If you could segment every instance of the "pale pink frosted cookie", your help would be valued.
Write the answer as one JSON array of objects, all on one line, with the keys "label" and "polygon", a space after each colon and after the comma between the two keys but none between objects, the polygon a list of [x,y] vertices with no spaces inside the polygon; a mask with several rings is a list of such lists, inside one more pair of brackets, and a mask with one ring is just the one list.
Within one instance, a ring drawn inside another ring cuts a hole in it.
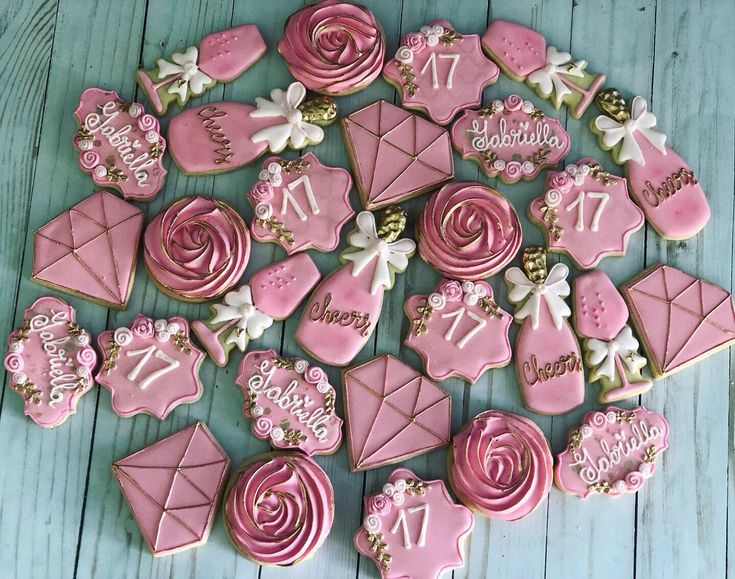
[{"label": "pale pink frosted cookie", "polygon": [[242,276],[248,263],[251,245],[249,231],[244,221],[234,208],[220,200],[199,196],[188,196],[177,200],[162,211],[147,225],[144,237],[144,261],[149,275],[159,289],[174,299],[193,302],[201,302],[221,296],[236,284]]},{"label": "pale pink frosted cookie", "polygon": [[333,454],[342,442],[342,420],[335,412],[336,393],[325,372],[319,366],[309,365],[307,361],[299,358],[293,359],[281,357],[273,349],[249,352],[242,360],[235,382],[242,389],[245,400],[242,413],[253,422],[251,429],[256,437],[268,441],[273,448],[284,450],[300,450],[310,456],[317,454]]},{"label": "pale pink frosted cookie", "polygon": [[457,376],[474,384],[487,369],[506,366],[511,360],[511,348],[508,334],[513,317],[500,308],[495,301],[492,288],[485,282],[477,282],[443,279],[434,292],[428,295],[414,295],[409,297],[405,305],[405,311],[412,324],[403,343],[417,352],[422,358],[426,374],[433,379],[442,380],[450,376]]},{"label": "pale pink frosted cookie", "polygon": [[223,367],[227,364],[230,351],[236,347],[241,352],[245,352],[249,341],[261,337],[264,331],[271,326],[274,320],[281,320],[290,316],[319,281],[321,275],[313,261],[306,253],[300,253],[264,267],[252,275],[248,284],[240,286],[237,290],[229,292],[224,296],[223,302],[210,306],[211,316],[207,321],[196,320],[191,325],[196,336],[216,365]]},{"label": "pale pink frosted cookie", "polygon": [[218,82],[227,83],[238,77],[254,64],[266,52],[266,45],[256,25],[248,24],[209,34],[202,39],[198,47],[190,46],[182,52],[174,52],[168,60],[161,58],[157,59],[155,68],[151,70],[138,69],[135,79],[158,115],[165,115],[169,105],[176,101],[181,108],[194,96],[199,96]]},{"label": "pale pink frosted cookie", "polygon": [[74,114],[78,127],[73,139],[74,148],[79,152],[78,162],[81,169],[92,176],[95,185],[116,189],[127,199],[146,201],[153,199],[163,185],[167,172],[162,163],[167,141],[161,135],[158,119],[147,113],[138,102],[129,103],[121,99],[117,92],[90,87],[83,92]]},{"label": "pale pink frosted cookie", "polygon": [[630,235],[644,226],[644,215],[629,197],[626,180],[605,171],[597,161],[591,158],[584,158],[573,164],[568,164],[563,171],[547,173],[545,193],[531,201],[528,209],[529,217],[546,231],[547,247],[551,252],[565,252],[581,270],[595,268],[604,257],[625,255]]},{"label": "pale pink frosted cookie", "polygon": [[293,76],[310,90],[327,95],[347,95],[368,87],[380,74],[385,52],[385,41],[383,33],[373,13],[365,6],[337,0],[326,0],[305,7],[291,15],[285,23],[283,39],[279,40],[277,47]]},{"label": "pale pink frosted cookie", "polygon": [[194,403],[201,397],[203,387],[199,377],[199,369],[206,354],[190,343],[188,321],[179,317],[154,320],[142,314],[138,314],[129,326],[106,331],[98,336],[98,345],[103,354],[103,361],[95,380],[110,391],[113,411],[120,416],[128,417],[141,413],[147,413],[163,421],[177,405]]},{"label": "pale pink frosted cookie", "polygon": [[40,298],[24,311],[23,324],[7,337],[8,350],[4,359],[4,366],[9,374],[11,388],[24,399],[24,414],[41,427],[50,428],[58,426],[75,412],[80,398],[93,387],[92,373],[97,361],[97,354],[91,346],[90,335],[76,323],[76,311],[62,300],[49,296]]},{"label": "pale pink frosted cookie", "polygon": [[654,378],[659,379],[678,371],[710,355],[735,343],[735,304],[730,293],[723,288],[670,266],[659,264],[646,270],[624,285],[622,292],[630,308],[633,321],[645,348]]},{"label": "pale pink frosted cookie", "polygon": [[582,360],[578,341],[567,319],[571,312],[566,300],[570,292],[568,280],[569,268],[560,262],[547,271],[545,253],[542,249],[530,247],[524,251],[523,260],[525,272],[517,267],[510,267],[505,273],[509,301],[516,306],[515,320],[522,325],[517,337],[514,351],[517,378],[525,406],[532,411],[543,414],[556,415],[566,413],[584,402],[585,384]]},{"label": "pale pink frosted cookie", "polygon": [[448,444],[450,438],[451,416],[450,410],[451,400],[448,394],[425,377],[391,355],[383,355],[343,371],[344,401],[346,416],[350,464],[353,471],[366,470],[402,461]]},{"label": "pale pink frosted cookie", "polygon": [[363,207],[368,210],[374,210],[410,199],[437,188],[454,177],[452,150],[449,135],[446,130],[420,117],[383,100],[379,100],[353,113],[341,121],[345,142]]},{"label": "pale pink frosted cookie", "polygon": [[352,178],[346,169],[322,165],[313,153],[309,152],[298,159],[290,161],[279,157],[270,157],[265,160],[255,185],[246,193],[246,197],[253,207],[255,215],[251,227],[253,237],[258,241],[279,243],[289,255],[311,248],[329,253],[339,245],[341,227],[354,215],[348,198],[352,185]]},{"label": "pale pink frosted cookie", "polygon": [[507,521],[512,521],[525,517],[535,510],[546,497],[550,490],[553,478],[553,458],[546,438],[537,425],[530,420],[518,415],[498,410],[487,410],[470,421],[453,437],[449,458],[449,481],[458,498],[473,511],[489,517]]},{"label": "pale pink frosted cookie", "polygon": [[503,100],[497,99],[481,109],[466,110],[452,126],[451,133],[453,145],[463,158],[476,161],[488,176],[500,178],[504,183],[515,183],[521,179],[534,180],[543,168],[553,166],[567,154],[570,144],[569,136],[558,120],[547,117],[530,101],[524,101],[519,95],[510,95]]},{"label": "pale pink frosted cookie", "polygon": [[421,27],[419,31],[405,34],[394,57],[387,61],[383,69],[384,78],[399,89],[404,107],[423,111],[435,122],[442,125],[449,123],[457,112],[465,108],[477,106],[481,103],[484,88],[494,83],[499,75],[498,67],[484,56],[478,34],[459,34],[448,21],[438,20]]},{"label": "pale pink frosted cookie", "polygon": [[380,493],[364,497],[364,523],[354,536],[354,544],[359,553],[374,561],[383,579],[438,579],[446,572],[464,566],[464,542],[474,527],[474,518],[469,509],[454,502],[442,480],[423,481],[408,469],[400,468],[393,471]]},{"label": "pale pink frosted cookie", "polygon": [[676,240],[689,238],[699,233],[710,218],[710,209],[706,197],[693,171],[678,154],[666,145],[666,135],[656,130],[657,119],[648,109],[647,103],[643,97],[636,95],[628,105],[617,89],[608,89],[599,94],[595,101],[604,113],[591,121],[591,129],[597,136],[601,148],[611,151],[615,162],[624,166],[634,199],[643,210],[649,222],[663,238]]},{"label": "pale pink frosted cookie", "polygon": [[253,562],[269,566],[288,566],[298,564],[313,555],[325,541],[332,527],[334,516],[334,492],[328,476],[316,462],[300,452],[273,452],[256,456],[243,463],[231,478],[226,490],[224,502],[225,528],[230,539],[238,551]]},{"label": "pale pink frosted cookie", "polygon": [[571,430],[567,447],[557,458],[554,474],[556,484],[563,492],[585,498],[596,493],[614,496],[638,491],[654,472],[657,457],[666,450],[669,430],[668,424],[664,417],[641,406],[630,411],[611,406],[601,411],[587,412],[581,425]]},{"label": "pale pink frosted cookie", "polygon": [[206,543],[214,520],[231,460],[203,422],[198,422],[182,430],[112,463],[112,471],[131,510],[147,545],[155,557],[168,555]]},{"label": "pale pink frosted cookie", "polygon": [[32,280],[42,285],[78,296],[114,309],[125,309],[132,289],[138,248],[144,217],[141,210],[108,192],[98,191],[61,214],[37,230],[34,235],[34,246]]}]

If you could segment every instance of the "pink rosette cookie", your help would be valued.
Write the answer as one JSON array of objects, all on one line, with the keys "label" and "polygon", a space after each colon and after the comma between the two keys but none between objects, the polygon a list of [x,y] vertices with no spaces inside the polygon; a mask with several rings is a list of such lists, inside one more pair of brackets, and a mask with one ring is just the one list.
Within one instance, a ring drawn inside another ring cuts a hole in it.
[{"label": "pink rosette cookie", "polygon": [[538,426],[527,418],[499,410],[488,410],[475,417],[454,436],[449,455],[449,476],[450,484],[461,501],[473,510],[486,516],[508,521],[520,519],[531,513],[546,497],[551,487],[553,458],[546,438]]},{"label": "pink rosette cookie", "polygon": [[521,225],[515,210],[510,202],[498,192],[477,182],[458,182],[447,185],[430,197],[420,217],[418,225],[418,250],[424,260],[447,277],[475,281],[492,276],[508,264],[519,250],[522,237]]},{"label": "pink rosette cookie", "polygon": [[197,196],[189,196],[177,200],[153,219],[146,229],[144,237],[144,258],[147,271],[160,290],[176,299],[192,302],[201,302],[221,296],[236,284],[242,276],[248,263],[250,248],[250,236],[246,224],[234,208],[219,200]]},{"label": "pink rosette cookie", "polygon": [[364,6],[336,0],[327,0],[306,7],[291,15],[286,22],[283,37],[278,43],[278,51],[285,60],[292,75],[310,90],[327,95],[345,95],[364,89],[376,79],[382,68],[385,51],[385,41],[383,33],[373,13]]},{"label": "pink rosette cookie", "polygon": [[329,478],[316,462],[301,453],[274,452],[256,456],[243,463],[232,477],[227,487],[224,502],[225,528],[230,539],[239,552],[257,564],[276,566],[287,566],[299,563],[311,556],[323,543],[331,530],[334,516],[334,494]]}]

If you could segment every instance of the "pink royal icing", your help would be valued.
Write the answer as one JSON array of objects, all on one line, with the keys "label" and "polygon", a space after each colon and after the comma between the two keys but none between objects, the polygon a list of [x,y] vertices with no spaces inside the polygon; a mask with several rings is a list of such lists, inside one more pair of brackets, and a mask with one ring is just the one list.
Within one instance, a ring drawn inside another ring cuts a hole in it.
[{"label": "pink royal icing", "polygon": [[511,521],[525,517],[535,510],[546,497],[551,487],[553,458],[546,438],[537,425],[530,420],[518,415],[498,410],[488,410],[478,415],[464,426],[453,438],[449,462],[449,482],[461,501],[475,511],[488,517]]},{"label": "pink royal icing", "polygon": [[225,528],[235,547],[245,556],[259,564],[287,566],[297,564],[312,555],[323,543],[331,530],[334,514],[334,494],[329,478],[316,462],[301,453],[276,453],[258,455],[245,462],[232,477],[228,485],[224,502]]},{"label": "pink royal icing", "polygon": [[63,301],[53,297],[41,297],[25,310],[23,325],[9,334],[7,341],[8,350],[4,359],[4,366],[9,375],[11,388],[24,399],[24,414],[41,427],[51,428],[59,425],[75,412],[80,398],[93,387],[92,373],[97,361],[97,354],[91,346],[90,335],[76,323],[75,310]]},{"label": "pink royal icing", "polygon": [[393,471],[380,493],[364,497],[364,521],[354,538],[354,544],[359,553],[373,560],[381,574],[382,579],[438,579],[446,572],[464,565],[463,544],[474,526],[474,518],[470,510],[453,502],[442,480],[423,481],[408,469],[400,468]]},{"label": "pink royal icing", "polygon": [[626,324],[629,316],[628,308],[622,296],[605,272],[601,270],[595,270],[579,276],[574,279],[574,324],[576,332],[583,337],[609,341],[613,339]]},{"label": "pink royal icing", "polygon": [[482,38],[482,44],[487,53],[498,63],[506,74],[517,81],[524,81],[528,74],[545,66],[545,56],[546,42],[543,36],[534,30],[514,22],[497,19],[491,22]]},{"label": "pink royal icing", "polygon": [[484,56],[478,34],[460,35],[448,21],[438,20],[421,27],[419,31],[404,35],[394,58],[388,60],[383,69],[384,78],[400,88],[403,107],[425,111],[434,122],[444,125],[450,122],[457,112],[465,108],[477,106],[481,103],[484,88],[494,83],[499,75],[499,68]]},{"label": "pink royal icing", "polygon": [[657,456],[666,450],[669,430],[667,421],[659,414],[641,407],[630,410],[626,410],[611,406],[602,411],[589,412],[585,415],[581,425],[571,431],[567,448],[558,455],[554,472],[556,484],[563,492],[585,498],[594,493],[616,496],[629,492],[637,492],[654,473]]}]

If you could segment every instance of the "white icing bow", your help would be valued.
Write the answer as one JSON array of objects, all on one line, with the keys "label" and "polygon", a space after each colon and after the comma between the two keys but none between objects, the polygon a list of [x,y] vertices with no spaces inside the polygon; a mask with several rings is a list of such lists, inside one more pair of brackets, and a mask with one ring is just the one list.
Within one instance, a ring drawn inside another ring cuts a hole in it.
[{"label": "white icing bow", "polygon": [[530,315],[532,328],[536,330],[539,326],[539,319],[541,300],[545,301],[557,329],[561,329],[564,319],[572,313],[564,299],[570,294],[570,287],[566,279],[569,273],[568,267],[561,263],[556,263],[550,270],[544,282],[534,283],[517,267],[509,268],[505,274],[505,281],[509,288],[509,300],[513,303],[519,303],[528,298],[515,314],[515,319],[522,320]]},{"label": "white icing bow", "polygon": [[234,343],[244,353],[249,340],[259,338],[265,330],[273,324],[273,319],[253,305],[251,289],[248,285],[244,285],[236,291],[228,292],[224,298],[224,304],[215,304],[216,315],[209,322],[213,324],[237,320],[235,326],[226,339],[225,344]]},{"label": "white icing bow", "polygon": [[250,116],[254,118],[281,117],[286,119],[285,123],[264,128],[254,134],[250,139],[254,142],[267,141],[271,152],[280,153],[290,142],[291,148],[300,149],[310,144],[316,144],[322,141],[324,137],[323,129],[316,125],[303,121],[302,112],[298,108],[306,96],[306,88],[299,82],[293,82],[285,92],[280,89],[273,89],[270,94],[272,101],[261,97],[256,98],[256,109],[250,112]]},{"label": "white icing bow", "polygon": [[158,69],[158,75],[161,79],[178,74],[179,78],[169,86],[168,93],[172,94],[176,94],[183,100],[187,99],[187,93],[190,88],[192,94],[197,95],[203,93],[206,86],[212,83],[214,80],[204,73],[199,69],[197,64],[198,56],[198,49],[195,47],[190,47],[183,53],[173,53],[171,58],[175,62],[170,62],[163,59],[158,59],[157,63]]},{"label": "white icing bow", "polygon": [[585,342],[585,347],[590,351],[589,363],[594,366],[599,366],[596,370],[597,375],[604,376],[613,382],[616,376],[615,361],[616,356],[620,356],[621,360],[629,371],[633,373],[639,372],[647,363],[646,359],[638,353],[639,343],[633,335],[630,327],[626,324],[615,338],[608,342],[596,339],[590,339]]},{"label": "white icing bow", "polygon": [[666,154],[665,144],[666,140],[666,135],[652,129],[656,126],[656,117],[647,110],[647,103],[643,97],[635,96],[631,104],[630,118],[622,123],[604,115],[597,116],[594,122],[596,128],[602,132],[602,143],[609,148],[614,148],[622,139],[622,144],[616,160],[621,163],[628,160],[632,160],[641,165],[645,165],[645,159],[635,137],[636,132],[640,133],[648,142],[663,154]]},{"label": "white icing bow", "polygon": [[582,60],[571,62],[571,54],[566,52],[559,52],[554,46],[548,46],[546,53],[546,64],[544,68],[535,71],[528,76],[528,82],[532,85],[537,85],[540,92],[547,97],[554,92],[554,101],[556,105],[560,104],[564,96],[573,92],[566,84],[560,75],[579,77],[585,76],[583,70],[586,66],[586,61]]},{"label": "white icing bow", "polygon": [[377,233],[375,218],[371,212],[363,211],[356,216],[357,230],[350,235],[348,240],[350,245],[360,250],[346,255],[344,259],[353,262],[352,275],[357,277],[367,265],[377,258],[374,274],[371,285],[371,294],[375,295],[380,285],[389,290],[392,286],[391,266],[398,272],[404,272],[408,264],[408,260],[415,250],[415,244],[413,240],[406,238],[389,243],[379,237]]}]

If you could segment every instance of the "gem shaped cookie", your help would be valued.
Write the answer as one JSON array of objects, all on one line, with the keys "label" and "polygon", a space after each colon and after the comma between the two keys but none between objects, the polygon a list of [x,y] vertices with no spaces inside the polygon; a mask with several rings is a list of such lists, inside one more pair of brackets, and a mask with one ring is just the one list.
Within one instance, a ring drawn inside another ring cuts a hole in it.
[{"label": "gem shaped cookie", "polygon": [[603,494],[611,496],[637,492],[654,473],[657,457],[666,450],[669,430],[667,421],[659,414],[641,407],[630,410],[610,406],[602,411],[596,411],[585,414],[582,424],[570,431],[567,448],[558,455],[554,473],[556,485],[565,493],[575,495],[584,499],[593,494]]},{"label": "gem shaped cookie", "polygon": [[532,513],[548,495],[553,479],[553,459],[546,437],[536,424],[528,419],[518,415],[498,410],[487,410],[470,421],[453,437],[449,457],[449,481],[458,498],[472,510],[485,516],[507,521],[518,520]]},{"label": "gem shaped cookie", "polygon": [[364,518],[362,526],[354,536],[354,544],[359,553],[373,560],[384,579],[438,579],[446,572],[464,565],[463,543],[474,527],[474,518],[470,510],[453,502],[442,480],[423,481],[408,469],[400,468],[393,471],[380,493],[364,497]]},{"label": "gem shaped cookie", "polygon": [[167,172],[162,163],[167,141],[161,135],[158,119],[147,113],[138,102],[129,103],[121,99],[116,91],[107,91],[97,88],[89,88],[82,93],[78,106],[74,113],[78,128],[73,139],[74,148],[79,152],[78,162],[81,169],[92,176],[95,185],[116,189],[127,199],[146,201],[153,199],[163,185]]},{"label": "gem shaped cookie", "polygon": [[403,343],[421,356],[426,374],[434,380],[442,380],[450,376],[457,376],[474,384],[487,369],[506,366],[511,361],[511,349],[508,335],[513,316],[500,308],[495,301],[492,288],[484,281],[472,282],[443,279],[434,292],[428,295],[414,295],[409,297],[405,305],[405,312],[411,322],[410,330]]},{"label": "gem shaped cookie", "polygon": [[410,199],[432,190],[451,180],[454,175],[452,152],[449,135],[446,130],[420,117],[383,100],[379,100],[353,113],[341,121],[348,154],[363,207],[368,210],[374,210]]},{"label": "gem shaped cookie", "polygon": [[182,52],[175,52],[167,59],[159,58],[153,70],[137,70],[136,81],[148,99],[157,115],[164,115],[170,104],[176,101],[181,108],[193,97],[199,96],[218,82],[227,83],[238,77],[254,64],[266,51],[266,45],[256,25],[248,24],[209,34],[202,39],[198,47],[190,46]]},{"label": "gem shaped cookie", "polygon": [[622,292],[630,308],[633,321],[645,348],[654,378],[658,379],[678,371],[720,350],[728,347],[735,342],[735,306],[731,294],[721,287],[667,265],[659,264],[643,272],[624,286]]},{"label": "gem shaped cookie", "polygon": [[119,327],[113,331],[107,330],[98,336],[98,347],[103,353],[103,361],[95,380],[110,391],[113,411],[120,416],[128,417],[141,413],[149,414],[163,421],[176,406],[196,402],[202,395],[202,385],[198,373],[205,354],[190,343],[188,321],[179,317],[154,320],[139,313],[129,327]]},{"label": "gem shaped cookie", "polygon": [[205,321],[196,320],[191,325],[196,336],[216,365],[223,367],[227,364],[230,351],[235,348],[245,353],[249,341],[261,337],[264,331],[271,326],[274,320],[281,320],[290,316],[319,281],[321,275],[310,257],[304,252],[286,258],[263,268],[252,275],[248,284],[242,285],[237,290],[226,293],[222,303],[210,305],[211,317]]},{"label": "gem shaped cookie", "polygon": [[298,564],[313,555],[325,541],[332,527],[334,516],[334,492],[328,476],[316,462],[300,452],[274,452],[256,456],[243,463],[229,481],[225,494],[224,507],[225,530],[238,551],[253,562],[264,565],[288,566]]},{"label": "gem shaped cookie", "polygon": [[357,471],[370,469],[405,460],[448,444],[450,438],[451,416],[450,410],[451,400],[447,393],[423,376],[391,355],[383,355],[343,371],[344,398],[351,469]]},{"label": "gem shaped cookie", "polygon": [[256,437],[268,441],[273,448],[284,450],[300,450],[310,456],[317,454],[332,454],[338,449],[342,439],[342,420],[335,412],[336,393],[323,369],[315,365],[309,365],[306,360],[282,358],[273,349],[249,352],[242,360],[235,383],[242,389],[245,400],[243,410],[244,416],[252,421],[251,430]]},{"label": "gem shaped cookie", "polygon": [[22,326],[11,332],[7,339],[7,352],[4,359],[4,366],[9,374],[11,388],[24,399],[24,414],[40,427],[51,428],[58,426],[75,413],[80,398],[93,387],[92,373],[97,361],[97,354],[91,346],[90,335],[76,323],[75,309],[56,297],[41,297],[25,310]]},{"label": "gem shaped cookie", "polygon": [[39,284],[89,300],[111,308],[126,309],[133,283],[138,248],[144,217],[141,210],[108,192],[98,191],[47,223],[35,232],[32,279]]},{"label": "gem shaped cookie", "polygon": [[230,459],[203,422],[198,422],[112,464],[112,471],[132,512],[149,549],[157,557],[171,554],[206,543],[209,535],[229,468]]},{"label": "gem shaped cookie", "polygon": [[465,108],[477,106],[481,103],[484,88],[494,83],[499,75],[498,67],[484,56],[478,34],[460,35],[447,21],[439,20],[421,27],[419,31],[404,35],[395,57],[387,61],[383,69],[384,78],[399,89],[404,108],[422,110],[436,123],[442,125],[449,123],[457,112]]},{"label": "gem shaped cookie", "polygon": [[335,249],[339,243],[342,226],[354,215],[348,198],[352,185],[352,178],[346,169],[322,165],[313,153],[309,152],[298,159],[290,161],[279,157],[270,157],[264,161],[258,180],[246,196],[254,209],[255,217],[251,225],[252,235],[258,241],[279,243],[289,255],[308,249],[329,252]]},{"label": "gem shaped cookie", "polygon": [[482,109],[466,110],[452,126],[451,135],[454,147],[464,158],[476,161],[489,177],[499,177],[504,183],[513,184],[521,179],[534,180],[542,169],[553,166],[567,154],[571,140],[559,121],[548,117],[530,101],[524,101],[519,95],[511,95],[502,100],[496,99]]},{"label": "gem shaped cookie", "polygon": [[547,173],[545,194],[532,200],[528,210],[530,218],[546,231],[547,247],[551,252],[565,252],[581,270],[595,268],[604,257],[624,255],[631,235],[644,225],[644,215],[628,194],[627,181],[604,170],[596,160],[586,157],[574,164],[568,164],[563,171]]}]

